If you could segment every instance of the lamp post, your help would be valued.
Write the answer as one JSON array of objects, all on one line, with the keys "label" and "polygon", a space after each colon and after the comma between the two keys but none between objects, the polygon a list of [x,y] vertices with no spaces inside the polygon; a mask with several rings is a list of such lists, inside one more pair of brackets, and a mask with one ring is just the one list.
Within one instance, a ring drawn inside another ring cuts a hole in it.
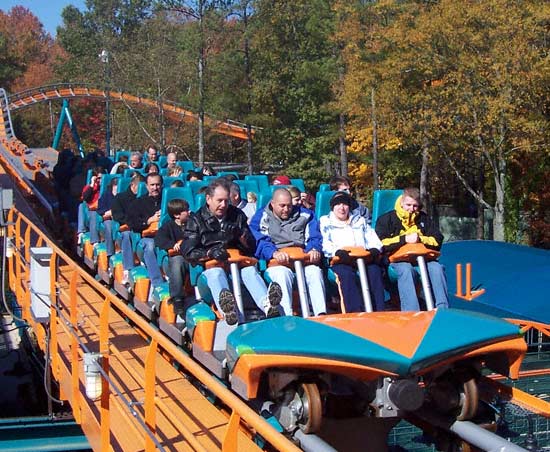
[{"label": "lamp post", "polygon": [[110,143],[111,128],[110,125],[110,77],[109,58],[109,54],[107,50],[103,49],[100,54],[99,57],[104,66],[105,94],[106,92],[106,154],[109,158],[111,156]]}]

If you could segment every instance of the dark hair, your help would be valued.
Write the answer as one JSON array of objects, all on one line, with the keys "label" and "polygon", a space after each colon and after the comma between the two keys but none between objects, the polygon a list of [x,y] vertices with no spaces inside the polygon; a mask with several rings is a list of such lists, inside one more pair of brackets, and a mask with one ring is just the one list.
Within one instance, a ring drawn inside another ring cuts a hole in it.
[{"label": "dark hair", "polygon": [[189,204],[186,200],[177,198],[169,201],[167,205],[167,211],[170,217],[174,218],[175,215],[180,213],[184,211],[188,211],[189,209]]},{"label": "dark hair", "polygon": [[158,165],[157,164],[153,162],[148,162],[144,168],[144,170],[147,174],[148,173],[150,172],[150,168],[154,167],[157,169],[156,173],[159,173],[160,170]]},{"label": "dark hair", "polygon": [[131,177],[130,184],[131,185],[137,185],[141,182],[143,181],[143,177],[140,173],[136,173]]},{"label": "dark hair", "polygon": [[216,179],[212,180],[206,188],[205,193],[208,196],[212,197],[216,188],[221,187],[227,191],[229,194],[230,192],[230,184],[227,179],[221,177]]},{"label": "dark hair", "polygon": [[184,184],[182,180],[178,179],[171,182],[170,187],[184,187]]},{"label": "dark hair", "polygon": [[119,178],[115,177],[112,177],[109,182],[108,184],[108,188],[112,190],[113,187],[118,184]]},{"label": "dark hair", "polygon": [[204,165],[201,170],[201,173],[204,175],[214,175],[215,173],[213,169],[210,165]]},{"label": "dark hair", "polygon": [[158,173],[150,173],[146,175],[145,179],[145,183],[148,184],[149,179],[153,177],[159,177],[161,185],[163,185],[163,177]]},{"label": "dark hair", "polygon": [[198,180],[202,180],[203,179],[203,175],[199,172],[193,170],[189,170],[187,173],[186,180],[189,181],[192,177],[196,177]]},{"label": "dark hair", "polygon": [[331,192],[332,191],[338,191],[338,186],[344,184],[351,186],[350,180],[348,177],[344,176],[338,176],[338,175],[332,177],[329,182]]}]

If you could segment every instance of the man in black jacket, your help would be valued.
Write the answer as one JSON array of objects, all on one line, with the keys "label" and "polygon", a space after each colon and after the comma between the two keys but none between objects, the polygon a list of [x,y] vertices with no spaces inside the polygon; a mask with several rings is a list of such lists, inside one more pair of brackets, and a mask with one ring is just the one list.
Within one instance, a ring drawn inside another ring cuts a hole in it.
[{"label": "man in black jacket", "polygon": [[[443,241],[443,236],[428,215],[420,210],[421,206],[420,193],[417,188],[406,188],[401,196],[396,200],[395,209],[381,216],[376,223],[376,233],[382,241],[385,251],[392,254],[404,245],[412,243],[421,243],[432,249],[439,250]],[[416,311],[420,309],[415,287],[415,281],[418,277],[415,268],[407,262],[390,263],[390,268],[396,272],[398,288],[402,311]],[[434,294],[436,307],[447,308],[448,304],[447,284],[444,267],[437,261],[427,262],[428,272]]]},{"label": "man in black jacket", "polygon": [[[111,206],[112,219],[122,225],[128,225],[128,219],[130,207],[136,198],[137,191],[141,180],[141,176],[137,175],[131,179],[128,189],[125,191],[116,195]],[[128,272],[134,265],[134,259],[131,241],[131,231],[128,230],[121,233],[121,243],[123,266],[124,272],[123,283],[128,283]]]},{"label": "man in black jacket", "polygon": [[[159,174],[151,173],[146,176],[146,183],[148,195],[137,198],[130,206],[130,210],[128,216],[128,225],[132,231],[140,233],[142,237],[138,246],[143,247],[144,252],[143,259],[153,288],[161,284],[163,280],[157,260],[155,251],[154,236],[158,227],[158,221],[160,220],[161,206],[161,196],[163,185],[163,179]],[[145,230],[152,232],[147,236],[143,236]]]},{"label": "man in black jacket", "polygon": [[[256,248],[256,242],[248,226],[246,215],[239,209],[229,204],[229,196],[230,188],[227,179],[220,178],[211,182],[206,190],[206,204],[195,213],[191,214],[185,228],[181,251],[183,256],[189,263],[194,264],[207,260],[216,260],[221,263],[226,262],[229,256],[227,249],[238,249],[242,255],[253,256]],[[243,282],[257,305],[269,317],[279,315],[279,306],[282,294],[279,284],[271,284],[268,290],[264,281],[259,274],[255,266],[248,266],[241,269],[241,275]],[[243,313],[238,311],[233,294],[229,290],[229,283],[224,269],[220,266],[208,269],[203,272],[217,308],[224,312],[227,323],[231,325],[244,320]]]}]

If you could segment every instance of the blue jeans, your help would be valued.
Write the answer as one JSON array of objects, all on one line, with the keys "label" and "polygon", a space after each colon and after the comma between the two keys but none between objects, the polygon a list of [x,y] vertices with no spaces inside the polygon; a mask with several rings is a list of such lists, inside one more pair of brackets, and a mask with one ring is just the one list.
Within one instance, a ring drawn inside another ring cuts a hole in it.
[{"label": "blue jeans", "polygon": [[140,240],[140,245],[143,247],[144,253],[143,257],[146,268],[153,287],[159,286],[163,281],[163,280],[158,263],[155,249],[154,238],[146,237]]},{"label": "blue jeans", "polygon": [[[338,283],[346,312],[361,312],[365,311],[364,302],[361,289],[358,284],[358,279],[355,268],[349,265],[341,264],[335,264],[331,268],[338,277]],[[373,310],[378,311],[384,311],[384,288],[382,276],[382,271],[379,265],[375,264],[371,264],[366,266],[369,289],[373,304]]]},{"label": "blue jeans", "polygon": [[[257,306],[264,312],[263,302],[267,294],[267,288],[265,283],[257,271],[255,266],[241,268],[241,277],[243,283],[251,295]],[[221,311],[219,304],[219,295],[222,289],[229,289],[229,282],[225,270],[219,267],[215,267],[204,271],[203,274],[207,281],[207,285],[212,293],[213,299],[218,310]],[[239,322],[243,322],[244,318],[243,313],[239,312]]]},{"label": "blue jeans", "polygon": [[[313,312],[315,316],[326,312],[325,290],[324,281],[321,268],[316,265],[305,265],[304,270],[305,282]],[[267,268],[266,273],[271,281],[276,282],[282,287],[282,296],[281,305],[285,315],[293,315],[292,304],[292,297],[295,273],[287,267],[280,265]]]},{"label": "blue jeans", "polygon": [[104,238],[106,247],[107,255],[108,256],[112,256],[114,253],[114,243],[112,233],[112,220],[105,220],[103,221],[104,229]]},{"label": "blue jeans", "polygon": [[[96,243],[99,241],[99,237],[97,229],[97,215],[96,211],[88,210],[88,221],[90,236],[90,243]],[[85,203],[80,203],[78,207],[78,219],[77,232],[82,233],[86,232]]]},{"label": "blue jeans", "polygon": [[184,260],[183,255],[177,255],[168,258],[168,265],[169,291],[171,297],[184,297],[184,288],[185,278],[187,271],[187,264]]},{"label": "blue jeans", "polygon": [[[416,311],[420,310],[418,299],[416,293],[416,281],[420,278],[416,270],[411,264],[404,262],[390,264],[390,267],[395,271],[398,276],[397,283],[401,306],[401,311]],[[445,272],[445,268],[437,261],[427,262],[427,268],[435,301],[435,308],[447,308],[449,304],[448,299],[447,284]]]},{"label": "blue jeans", "polygon": [[125,231],[121,233],[121,245],[123,262],[123,266],[124,270],[131,270],[134,266],[134,255],[131,240],[131,231]]}]

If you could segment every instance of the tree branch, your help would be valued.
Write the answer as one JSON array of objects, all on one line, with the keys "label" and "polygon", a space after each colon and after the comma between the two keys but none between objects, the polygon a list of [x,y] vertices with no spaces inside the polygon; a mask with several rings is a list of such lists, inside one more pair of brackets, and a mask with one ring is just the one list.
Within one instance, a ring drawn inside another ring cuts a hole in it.
[{"label": "tree branch", "polygon": [[470,185],[458,170],[450,157],[446,151],[440,143],[438,143],[438,149],[442,152],[449,164],[449,165],[468,192],[481,204],[492,211],[495,209],[485,201]]}]

